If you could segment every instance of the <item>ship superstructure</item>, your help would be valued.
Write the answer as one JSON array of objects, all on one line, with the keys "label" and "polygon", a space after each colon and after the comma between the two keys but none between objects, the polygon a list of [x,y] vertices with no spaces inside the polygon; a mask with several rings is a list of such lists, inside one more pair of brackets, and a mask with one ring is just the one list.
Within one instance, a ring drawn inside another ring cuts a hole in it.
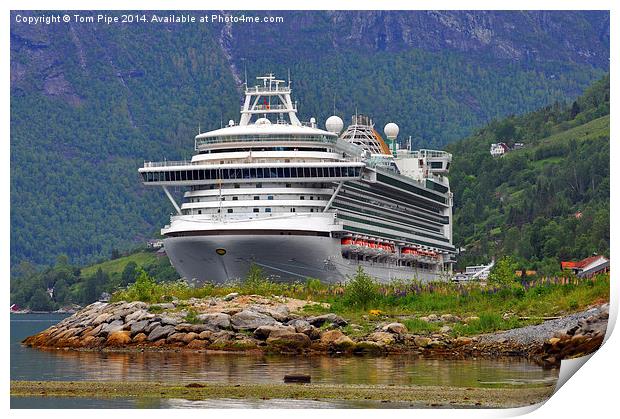
[{"label": "ship superstructure", "polygon": [[[413,151],[397,149],[398,127],[391,122],[384,129],[389,145],[382,139],[368,116],[354,115],[351,125],[343,132],[344,122],[337,116],[328,117],[325,129],[320,129],[314,118],[303,124],[297,116],[296,104],[291,100],[291,85],[270,75],[258,78],[262,84],[245,88],[245,98],[238,124],[231,120],[226,127],[195,136],[195,154],[190,161],[149,162],[139,169],[144,184],[162,186],[177,212],[162,230],[165,250],[175,268],[188,280],[219,282],[243,278],[252,264],[260,266],[276,280],[303,280],[310,277],[329,282],[343,281],[361,265],[370,274],[381,280],[404,279],[436,280],[450,277],[454,252],[452,241],[452,197],[446,175],[452,158],[448,153],[430,150]],[[174,185],[186,188],[182,205],[178,205],[168,189]]]}]

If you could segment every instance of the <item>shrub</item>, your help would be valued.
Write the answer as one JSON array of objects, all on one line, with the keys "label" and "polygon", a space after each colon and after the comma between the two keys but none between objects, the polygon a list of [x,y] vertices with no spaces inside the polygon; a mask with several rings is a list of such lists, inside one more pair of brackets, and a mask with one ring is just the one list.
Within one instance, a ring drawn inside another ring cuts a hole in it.
[{"label": "shrub", "polygon": [[374,302],[378,300],[379,296],[378,291],[379,287],[377,283],[370,275],[366,274],[360,265],[354,277],[350,278],[349,282],[345,285],[345,298],[348,303],[358,308],[366,309]]}]

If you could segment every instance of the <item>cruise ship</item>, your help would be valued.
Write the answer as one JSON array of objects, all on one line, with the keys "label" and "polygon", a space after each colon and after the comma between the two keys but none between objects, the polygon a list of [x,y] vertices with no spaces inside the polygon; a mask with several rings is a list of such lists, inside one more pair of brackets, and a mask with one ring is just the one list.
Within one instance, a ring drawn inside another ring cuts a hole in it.
[{"label": "cruise ship", "polygon": [[[452,156],[442,151],[398,148],[399,127],[393,123],[386,124],[381,137],[369,116],[355,114],[346,130],[342,119],[335,115],[326,120],[323,130],[314,118],[301,123],[291,96],[291,84],[270,74],[258,78],[258,85],[250,87],[245,83],[245,96],[238,123],[231,119],[223,128],[198,134],[195,138],[195,154],[190,161],[147,162],[139,170],[144,185],[161,186],[175,210],[168,224],[161,231],[166,253],[176,269],[187,281],[219,283],[243,279],[252,265],[258,266],[275,281],[302,281],[313,277],[329,283],[343,283],[360,268],[382,282],[397,280],[447,280],[452,276],[455,248],[452,242],[452,195],[447,177]],[[169,189],[174,187],[184,190],[181,206]]]}]

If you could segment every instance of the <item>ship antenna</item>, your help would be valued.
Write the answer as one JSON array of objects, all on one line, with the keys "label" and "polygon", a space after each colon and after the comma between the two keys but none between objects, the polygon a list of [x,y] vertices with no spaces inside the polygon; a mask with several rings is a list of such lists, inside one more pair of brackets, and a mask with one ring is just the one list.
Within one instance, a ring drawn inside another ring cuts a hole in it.
[{"label": "ship antenna", "polygon": [[332,115],[336,115],[336,97],[334,92],[333,99],[333,111]]},{"label": "ship antenna", "polygon": [[200,122],[199,120],[198,127],[198,134],[202,133],[201,132],[201,127]]},{"label": "ship antenna", "polygon": [[246,90],[248,86],[247,75],[247,66],[245,60],[245,58],[243,58],[244,67],[244,71],[245,81],[244,83],[245,85]]},{"label": "ship antenna", "polygon": [[288,86],[290,90],[291,82],[291,77],[290,68],[288,68]]}]

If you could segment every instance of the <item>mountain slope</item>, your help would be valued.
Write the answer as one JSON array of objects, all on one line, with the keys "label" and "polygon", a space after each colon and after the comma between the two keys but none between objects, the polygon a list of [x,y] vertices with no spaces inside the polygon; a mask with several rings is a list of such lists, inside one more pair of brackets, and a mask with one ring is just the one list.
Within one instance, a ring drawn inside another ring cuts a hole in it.
[{"label": "mountain slope", "polygon": [[[450,176],[455,200],[455,243],[467,249],[459,258],[459,265],[483,262],[494,256],[513,255],[541,269],[552,271],[557,268],[559,259],[583,258],[593,253],[608,254],[610,245],[609,216],[610,187],[609,162],[609,75],[591,87],[570,106],[551,106],[523,116],[496,121],[465,140],[449,145],[448,150],[455,154]],[[497,141],[523,142],[526,148],[512,151],[500,158],[492,158],[489,152],[490,144]]]},{"label": "mountain slope", "polygon": [[250,77],[272,70],[284,77],[290,67],[302,118],[316,117],[321,122],[335,109],[346,120],[356,109],[371,114],[380,126],[392,119],[400,125],[403,139],[412,134],[414,146],[438,147],[471,133],[472,129],[494,118],[538,108],[546,104],[573,98],[607,70],[609,53],[609,15],[605,12],[492,12],[268,12],[285,17],[282,24],[264,25],[215,23],[210,25],[156,24],[111,25],[85,24],[26,25],[11,23],[11,265],[26,259],[38,264],[51,264],[59,253],[69,254],[72,263],[83,264],[110,253],[113,248],[128,248],[157,232],[172,210],[161,192],[141,187],[136,170],[146,160],[189,158],[199,124],[203,130],[218,128],[222,120],[237,119],[241,92],[238,83],[246,66]]}]

